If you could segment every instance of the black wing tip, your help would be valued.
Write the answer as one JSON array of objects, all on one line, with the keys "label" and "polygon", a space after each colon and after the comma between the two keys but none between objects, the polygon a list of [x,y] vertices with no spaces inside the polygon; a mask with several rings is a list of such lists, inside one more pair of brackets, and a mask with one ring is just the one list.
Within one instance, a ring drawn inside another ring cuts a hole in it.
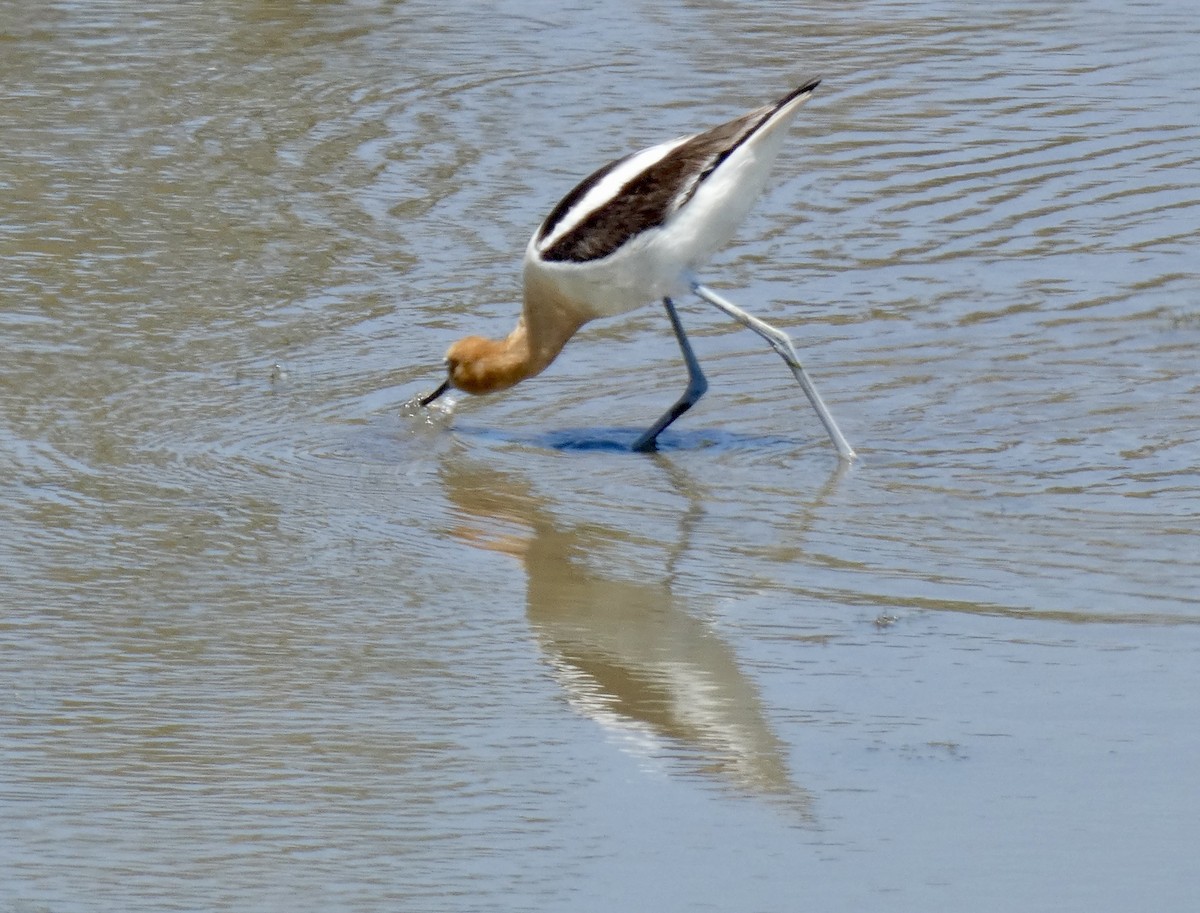
[{"label": "black wing tip", "polygon": [[777,108],[781,107],[802,96],[812,93],[821,83],[821,78],[813,76],[805,79],[798,88],[794,89],[778,101],[776,105]]}]

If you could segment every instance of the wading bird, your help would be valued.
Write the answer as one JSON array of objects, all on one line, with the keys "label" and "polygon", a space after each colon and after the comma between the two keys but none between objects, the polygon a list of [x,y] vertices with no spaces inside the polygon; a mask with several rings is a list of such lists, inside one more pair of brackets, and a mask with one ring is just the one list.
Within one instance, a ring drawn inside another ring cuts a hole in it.
[{"label": "wading bird", "polygon": [[791,368],[844,461],[856,456],[803,369],[788,335],[723,299],[697,279],[694,271],[730,239],[763,189],[786,130],[820,81],[812,78],[781,99],[707,131],[665,142],[610,163],[585,179],[554,208],[531,238],[524,259],[524,310],[513,332],[499,341],[471,335],[453,344],[444,357],[449,376],[436,390],[419,400],[425,407],[452,387],[476,395],[504,390],[545,370],[580,327],[592,319],[620,315],[661,297],[683,356],[690,379],[681,398],[633,444],[634,451],[653,451],[660,433],[699,400],[708,386],[671,298],[687,288],[763,337]]}]

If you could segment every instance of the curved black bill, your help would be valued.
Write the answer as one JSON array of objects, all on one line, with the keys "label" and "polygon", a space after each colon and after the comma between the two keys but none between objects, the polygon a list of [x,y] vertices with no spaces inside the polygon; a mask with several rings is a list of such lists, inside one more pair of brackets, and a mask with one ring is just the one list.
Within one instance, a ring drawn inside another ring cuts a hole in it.
[{"label": "curved black bill", "polygon": [[450,381],[448,378],[432,392],[419,400],[419,405],[423,407],[427,406],[446,392],[450,387]]}]

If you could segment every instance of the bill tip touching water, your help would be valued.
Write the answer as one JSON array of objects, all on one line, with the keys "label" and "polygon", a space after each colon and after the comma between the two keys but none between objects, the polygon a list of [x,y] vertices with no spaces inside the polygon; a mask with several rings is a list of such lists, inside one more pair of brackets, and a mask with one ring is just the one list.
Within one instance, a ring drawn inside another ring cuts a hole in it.
[{"label": "bill tip touching water", "polygon": [[792,370],[843,461],[856,457],[805,371],[787,335],[724,299],[699,281],[695,271],[728,242],[761,193],[788,127],[821,81],[812,77],[778,100],[701,133],[664,142],[612,162],[587,177],[557,204],[530,239],[524,258],[524,303],[516,327],[502,340],[469,336],[454,343],[445,355],[446,380],[417,402],[426,407],[452,388],[479,395],[507,389],[547,368],[578,329],[593,319],[617,316],[661,298],[687,368],[688,383],[680,399],[632,444],[635,451],[654,451],[660,434],[700,399],[708,385],[671,299],[689,290],[766,339]]}]

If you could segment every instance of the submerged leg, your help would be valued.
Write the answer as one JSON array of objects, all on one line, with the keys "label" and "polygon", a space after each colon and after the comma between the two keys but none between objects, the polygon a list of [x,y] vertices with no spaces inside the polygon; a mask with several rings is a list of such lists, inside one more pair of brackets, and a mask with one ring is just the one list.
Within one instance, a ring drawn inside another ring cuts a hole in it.
[{"label": "submerged leg", "polygon": [[848,462],[854,459],[856,454],[840,431],[830,412],[820,397],[804,369],[788,336],[781,331],[729,302],[699,282],[693,281],[690,286],[698,296],[712,304],[764,338],[789,366],[821,420],[841,459]]},{"label": "submerged leg", "polygon": [[632,449],[638,452],[651,452],[656,450],[656,439],[661,432],[699,400],[707,390],[708,384],[684,331],[673,303],[670,298],[664,297],[663,302],[682,353],[688,372],[688,384],[680,399],[649,429],[638,438]]}]

